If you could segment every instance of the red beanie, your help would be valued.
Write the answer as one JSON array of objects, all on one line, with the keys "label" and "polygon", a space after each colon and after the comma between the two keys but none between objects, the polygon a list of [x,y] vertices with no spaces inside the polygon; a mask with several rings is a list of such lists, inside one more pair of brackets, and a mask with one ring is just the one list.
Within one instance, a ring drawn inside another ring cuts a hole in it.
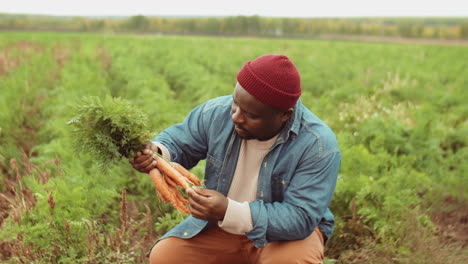
[{"label": "red beanie", "polygon": [[294,64],[286,55],[267,54],[259,57],[254,60],[246,62],[242,69],[237,73],[237,79],[240,85],[253,96],[265,103],[281,109],[289,109],[295,105],[301,94],[300,75]]}]

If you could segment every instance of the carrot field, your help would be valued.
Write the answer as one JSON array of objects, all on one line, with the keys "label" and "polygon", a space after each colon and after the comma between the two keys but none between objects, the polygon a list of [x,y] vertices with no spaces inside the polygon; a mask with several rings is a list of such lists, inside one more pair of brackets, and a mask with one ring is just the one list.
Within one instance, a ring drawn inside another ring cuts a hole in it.
[{"label": "carrot field", "polygon": [[[232,93],[236,80],[235,76],[245,61],[266,53],[279,53],[287,55],[294,61],[302,76],[302,102],[329,125],[336,133],[342,154],[342,162],[337,187],[330,207],[336,216],[335,232],[326,245],[326,263],[468,263],[468,46],[453,46],[294,39],[229,38],[218,37],[126,35],[79,33],[0,32],[0,263],[146,263],[146,252],[154,241],[186,216],[158,198],[148,175],[136,172],[125,159],[103,171],[90,154],[75,152],[69,121],[76,113],[76,109],[84,96],[120,97],[129,101],[148,115],[151,128],[156,134],[172,124],[181,121],[192,108],[210,98]],[[203,179],[204,162],[191,171]]]}]

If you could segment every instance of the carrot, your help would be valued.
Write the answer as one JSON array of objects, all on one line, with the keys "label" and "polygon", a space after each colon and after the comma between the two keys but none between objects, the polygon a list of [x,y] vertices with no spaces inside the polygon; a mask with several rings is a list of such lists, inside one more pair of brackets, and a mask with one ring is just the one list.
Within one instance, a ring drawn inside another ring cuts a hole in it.
[{"label": "carrot", "polygon": [[161,173],[158,169],[152,169],[149,173],[149,175],[152,181],[154,186],[158,193],[158,195],[164,202],[176,200],[174,194],[170,191],[169,187],[165,181],[162,174]]},{"label": "carrot", "polygon": [[168,198],[162,195],[161,196],[161,192],[157,191],[157,194],[160,199],[165,203],[169,202]]},{"label": "carrot", "polygon": [[190,211],[185,204],[181,201],[177,200],[176,204],[173,204],[175,208],[184,213],[188,214],[192,213]]},{"label": "carrot", "polygon": [[150,177],[152,180],[154,186],[158,192],[158,194],[164,202],[165,200],[170,201],[175,208],[184,213],[185,213],[189,214],[190,212],[188,208],[185,205],[183,201],[179,200],[177,194],[181,196],[177,191],[178,190],[172,191],[170,186],[168,185],[164,179],[162,174],[161,173],[158,169],[154,169],[149,172]]},{"label": "carrot", "polygon": [[180,193],[180,192],[177,191],[177,188],[173,188],[175,189],[174,191],[176,192],[174,192],[177,199],[181,202],[185,204],[189,203],[189,201],[183,197]]},{"label": "carrot", "polygon": [[[189,201],[181,195],[178,190],[177,186],[182,186],[186,190],[190,187],[189,183],[194,184],[190,179],[184,176],[179,170],[180,170],[186,175],[191,174],[187,177],[194,179],[195,183],[199,183],[196,185],[200,185],[200,182],[196,176],[179,164],[169,162],[158,156],[156,159],[157,163],[156,168],[150,171],[149,174],[152,180],[154,186],[158,192],[158,196],[161,198],[164,203],[170,202],[175,208],[184,213],[190,214],[190,211],[186,205]],[[176,167],[180,169],[178,170],[176,168]]]},{"label": "carrot", "polygon": [[168,188],[169,186],[170,191],[174,194],[175,198],[175,201],[173,202],[173,206],[180,211],[186,213],[190,214],[190,212],[186,205],[184,205],[189,203],[188,200],[185,199],[178,190],[176,186],[174,187],[169,185]]},{"label": "carrot", "polygon": [[201,183],[199,179],[196,175],[192,173],[184,167],[178,163],[174,162],[171,162],[171,163],[176,170],[178,171],[193,184],[198,186],[202,184]]},{"label": "carrot", "polygon": [[169,186],[176,187],[177,185],[171,178],[166,175],[164,175],[164,178],[166,182],[167,182]]},{"label": "carrot", "polygon": [[169,177],[178,185],[182,186],[185,190],[189,188],[191,188],[190,187],[187,181],[182,174],[175,169],[169,162],[162,158],[158,156],[156,158],[157,163],[156,166],[161,172]]}]

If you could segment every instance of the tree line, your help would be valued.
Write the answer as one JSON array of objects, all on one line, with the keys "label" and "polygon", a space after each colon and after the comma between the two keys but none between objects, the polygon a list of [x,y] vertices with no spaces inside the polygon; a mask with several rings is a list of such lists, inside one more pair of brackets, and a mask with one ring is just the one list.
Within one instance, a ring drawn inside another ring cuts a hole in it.
[{"label": "tree line", "polygon": [[0,29],[19,30],[53,30],[103,32],[125,32],[171,34],[196,34],[230,36],[290,37],[317,37],[330,35],[351,36],[371,36],[394,37],[440,39],[451,39],[455,40],[468,39],[468,17],[451,17],[447,18],[437,17],[373,17],[351,18],[277,18],[256,16],[206,17],[162,17],[137,15],[129,17],[68,17],[37,15],[24,15],[0,14]]}]

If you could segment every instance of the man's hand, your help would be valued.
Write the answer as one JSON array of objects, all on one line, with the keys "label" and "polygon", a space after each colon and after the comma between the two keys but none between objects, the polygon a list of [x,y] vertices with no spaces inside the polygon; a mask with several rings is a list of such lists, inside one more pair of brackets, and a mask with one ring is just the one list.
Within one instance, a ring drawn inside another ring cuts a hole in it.
[{"label": "man's hand", "polygon": [[133,158],[133,160],[129,160],[130,164],[134,167],[133,168],[140,172],[144,173],[148,173],[153,169],[154,169],[157,163],[156,160],[156,155],[154,151],[154,150],[157,151],[156,147],[151,144],[146,144],[143,151],[139,152],[137,152]]},{"label": "man's hand", "polygon": [[209,221],[219,221],[223,219],[225,215],[228,205],[228,201],[227,197],[216,191],[212,190],[194,187],[186,190],[189,200],[189,208],[193,217]]}]

